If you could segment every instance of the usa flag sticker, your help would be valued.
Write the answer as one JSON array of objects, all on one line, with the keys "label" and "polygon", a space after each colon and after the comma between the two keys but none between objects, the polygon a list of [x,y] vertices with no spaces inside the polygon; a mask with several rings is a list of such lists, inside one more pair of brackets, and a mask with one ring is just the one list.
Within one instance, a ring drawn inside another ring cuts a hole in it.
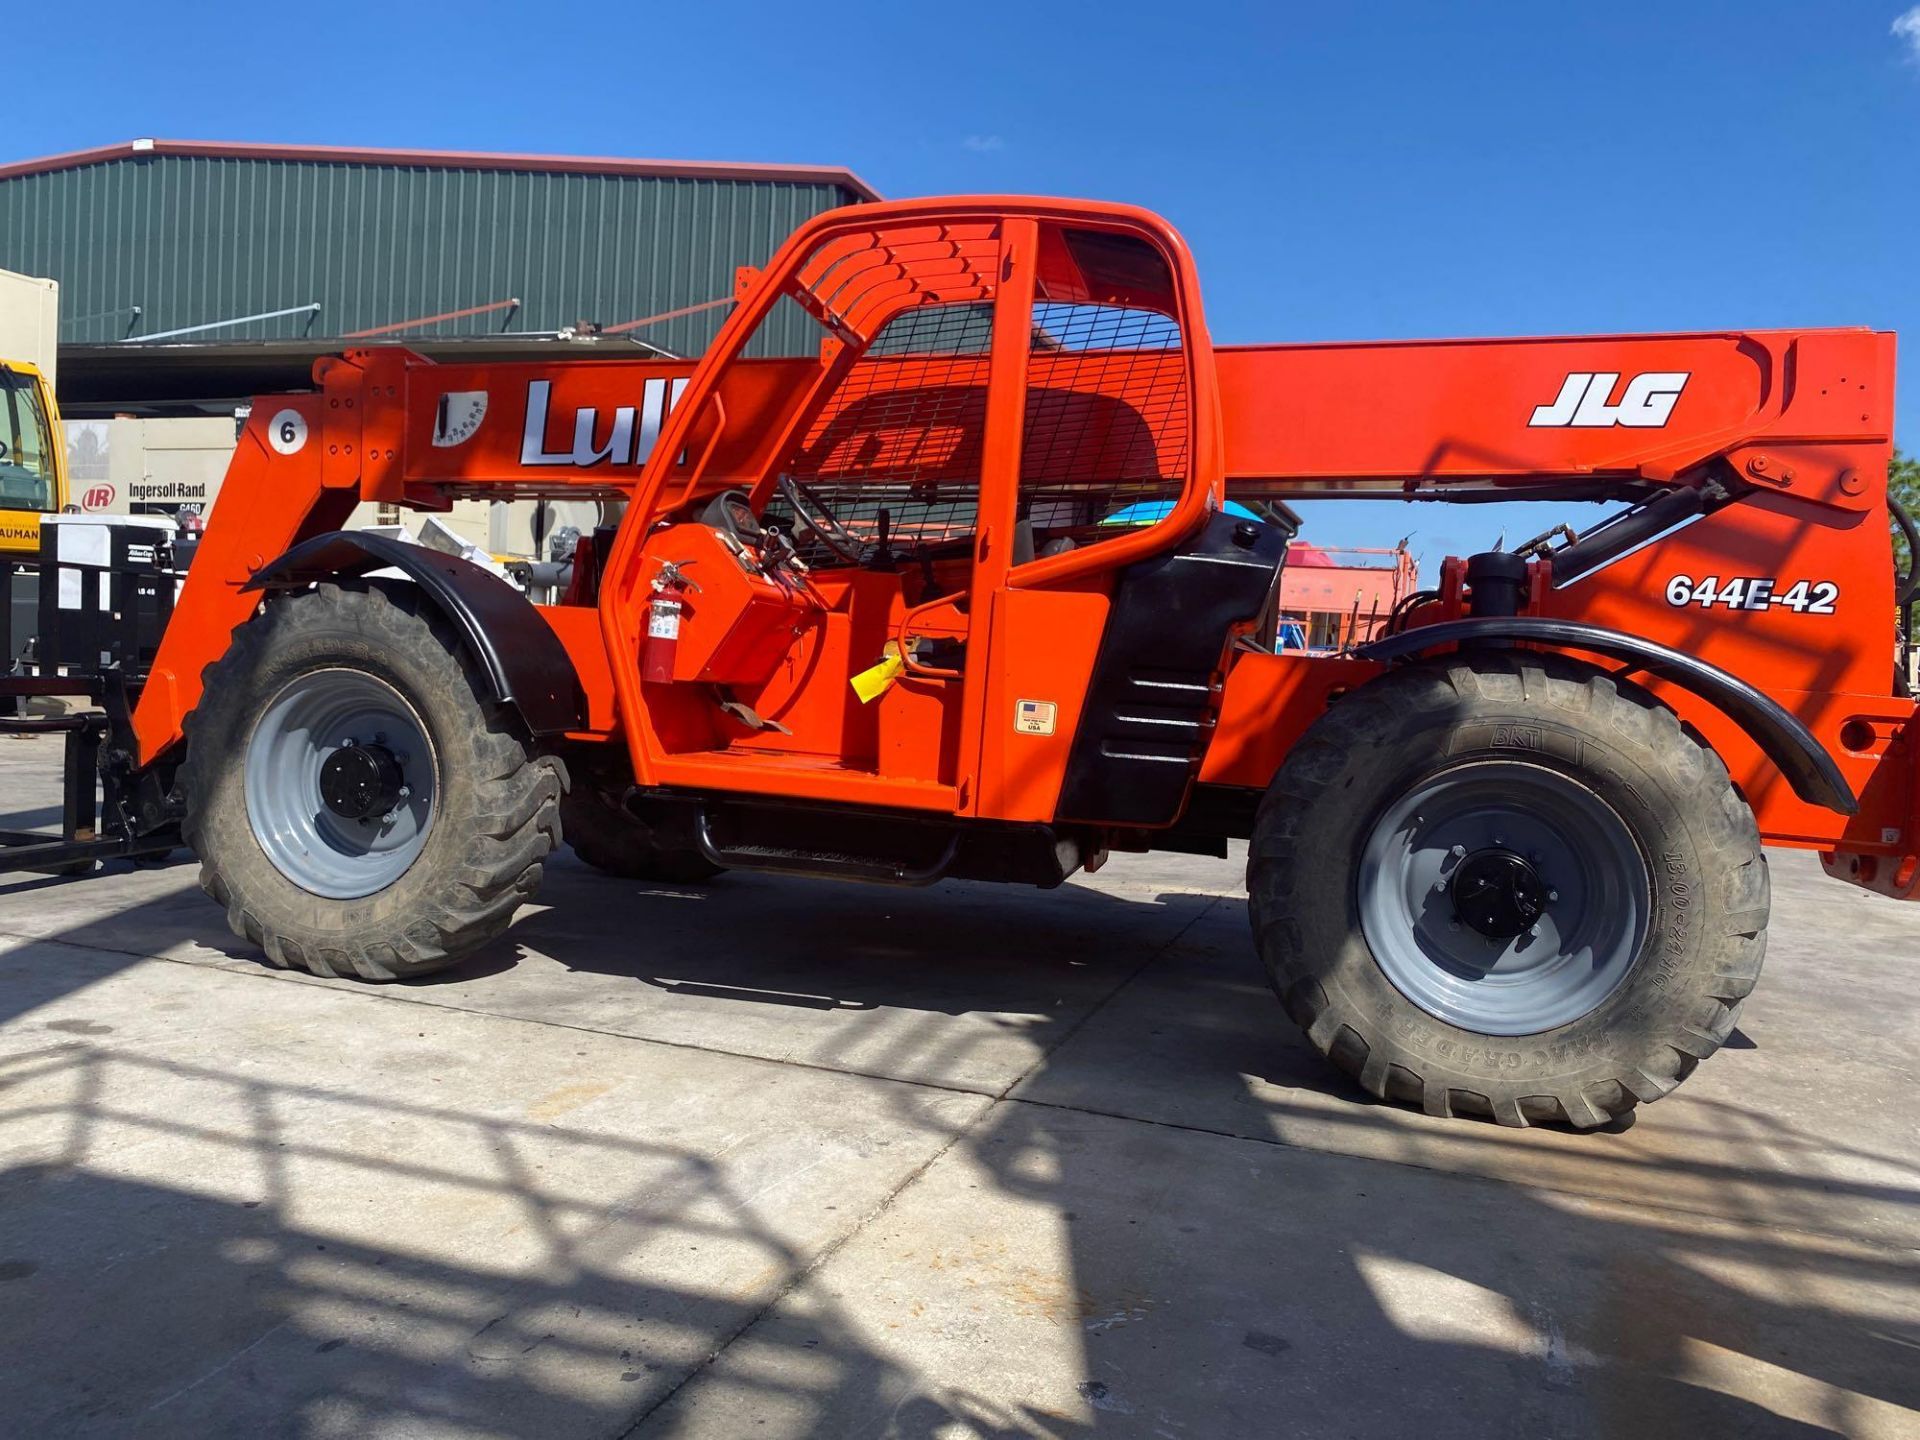
[{"label": "usa flag sticker", "polygon": [[1021,699],[1016,702],[1015,728],[1018,733],[1034,735],[1051,735],[1055,733],[1057,712],[1057,705],[1053,702]]}]

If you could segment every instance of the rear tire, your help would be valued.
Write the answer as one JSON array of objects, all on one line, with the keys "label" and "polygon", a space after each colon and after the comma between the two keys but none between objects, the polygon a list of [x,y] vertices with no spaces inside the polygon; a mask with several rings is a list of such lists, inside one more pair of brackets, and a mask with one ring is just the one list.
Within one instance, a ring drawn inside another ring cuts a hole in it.
[{"label": "rear tire", "polygon": [[1727,1039],[1762,967],[1771,889],[1755,821],[1718,758],[1646,692],[1563,656],[1517,651],[1475,653],[1398,669],[1334,703],[1293,749],[1261,805],[1250,846],[1248,884],[1253,934],[1277,993],[1312,1045],[1378,1098],[1410,1102],[1437,1116],[1475,1113],[1515,1127],[1550,1120],[1590,1128],[1667,1094]]},{"label": "rear tire", "polygon": [[[185,723],[189,744],[181,781],[188,802],[183,835],[201,859],[201,888],[223,906],[233,933],[259,946],[274,965],[380,982],[442,970],[502,933],[541,880],[543,860],[561,841],[560,805],[567,786],[567,770],[558,758],[535,754],[509,714],[491,698],[457,634],[411,585],[323,585],[274,599],[235,633],[227,653],[203,673],[204,696]],[[377,814],[339,814],[339,780],[327,781],[327,764],[343,751],[374,752],[383,758],[368,767]]]},{"label": "rear tire", "polygon": [[646,824],[631,815],[610,794],[584,782],[571,790],[561,805],[566,839],[581,861],[606,874],[620,878],[684,885],[707,882],[726,871],[694,850],[662,847]]}]

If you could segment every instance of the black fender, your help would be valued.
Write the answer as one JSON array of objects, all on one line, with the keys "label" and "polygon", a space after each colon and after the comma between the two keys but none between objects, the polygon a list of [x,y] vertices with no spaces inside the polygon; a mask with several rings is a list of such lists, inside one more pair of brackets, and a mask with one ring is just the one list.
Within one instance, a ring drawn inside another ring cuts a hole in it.
[{"label": "black fender", "polygon": [[1753,685],[1706,662],[1641,637],[1575,621],[1529,616],[1470,618],[1411,628],[1361,646],[1354,652],[1359,659],[1388,662],[1411,659],[1445,646],[1497,641],[1517,641],[1608,656],[1676,684],[1716,707],[1741,726],[1786,778],[1798,798],[1848,816],[1857,814],[1858,803],[1833,757],[1795,716]]},{"label": "black fender", "polygon": [[243,591],[283,590],[388,568],[401,570],[460,631],[472,655],[480,662],[494,701],[514,707],[532,735],[552,734],[585,728],[585,707],[576,672],[562,642],[521,593],[487,570],[464,559],[423,546],[363,532],[335,531],[309,537],[254,573]]}]

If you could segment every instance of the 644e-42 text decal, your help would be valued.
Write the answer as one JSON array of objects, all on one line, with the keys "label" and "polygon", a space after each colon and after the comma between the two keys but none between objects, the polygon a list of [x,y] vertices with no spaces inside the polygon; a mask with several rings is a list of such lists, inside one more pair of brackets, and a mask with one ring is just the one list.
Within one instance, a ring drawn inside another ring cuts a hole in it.
[{"label": "644e-42 text decal", "polygon": [[1694,607],[1754,611],[1782,608],[1801,614],[1833,615],[1841,587],[1831,581],[1796,580],[1787,584],[1774,577],[1732,577],[1723,582],[1717,575],[1696,580],[1688,575],[1674,575],[1667,583],[1665,593],[1668,604],[1677,607]]}]

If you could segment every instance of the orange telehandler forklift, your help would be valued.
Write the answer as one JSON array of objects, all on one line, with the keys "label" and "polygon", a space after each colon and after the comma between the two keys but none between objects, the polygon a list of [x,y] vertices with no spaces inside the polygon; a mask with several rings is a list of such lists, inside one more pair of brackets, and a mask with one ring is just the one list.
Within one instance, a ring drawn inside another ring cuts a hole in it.
[{"label": "orange telehandler forklift", "polygon": [[[703,359],[456,365],[370,348],[320,362],[312,392],[257,401],[194,563],[130,712],[108,676],[104,845],[126,853],[186,840],[233,929],[280,965],[383,981],[443,968],[504,931],[563,838],[603,871],[682,882],[749,868],[914,885],[954,876],[1051,886],[1119,851],[1218,854],[1246,838],[1252,936],[1282,1002],[1315,1046],[1377,1096],[1501,1122],[1594,1125],[1668,1092],[1727,1038],[1761,968],[1770,898],[1764,843],[1820,849],[1834,876],[1906,899],[1920,891],[1920,798],[1904,613],[1915,584],[1895,575],[1888,521],[1894,337],[1865,329],[1214,349],[1189,253],[1165,221],[1127,206],[991,196],[861,205],[810,220],[760,272],[742,272],[736,306]],[[1365,496],[1617,502],[1598,529],[1447,562],[1378,639],[1333,656],[1275,652],[1275,594],[1289,532],[1224,510],[1235,499]],[[621,518],[582,540],[548,605],[458,557],[342,526],[358,501],[440,510],[459,498],[597,497]],[[811,354],[770,353],[768,319],[798,309],[819,331]]]}]

